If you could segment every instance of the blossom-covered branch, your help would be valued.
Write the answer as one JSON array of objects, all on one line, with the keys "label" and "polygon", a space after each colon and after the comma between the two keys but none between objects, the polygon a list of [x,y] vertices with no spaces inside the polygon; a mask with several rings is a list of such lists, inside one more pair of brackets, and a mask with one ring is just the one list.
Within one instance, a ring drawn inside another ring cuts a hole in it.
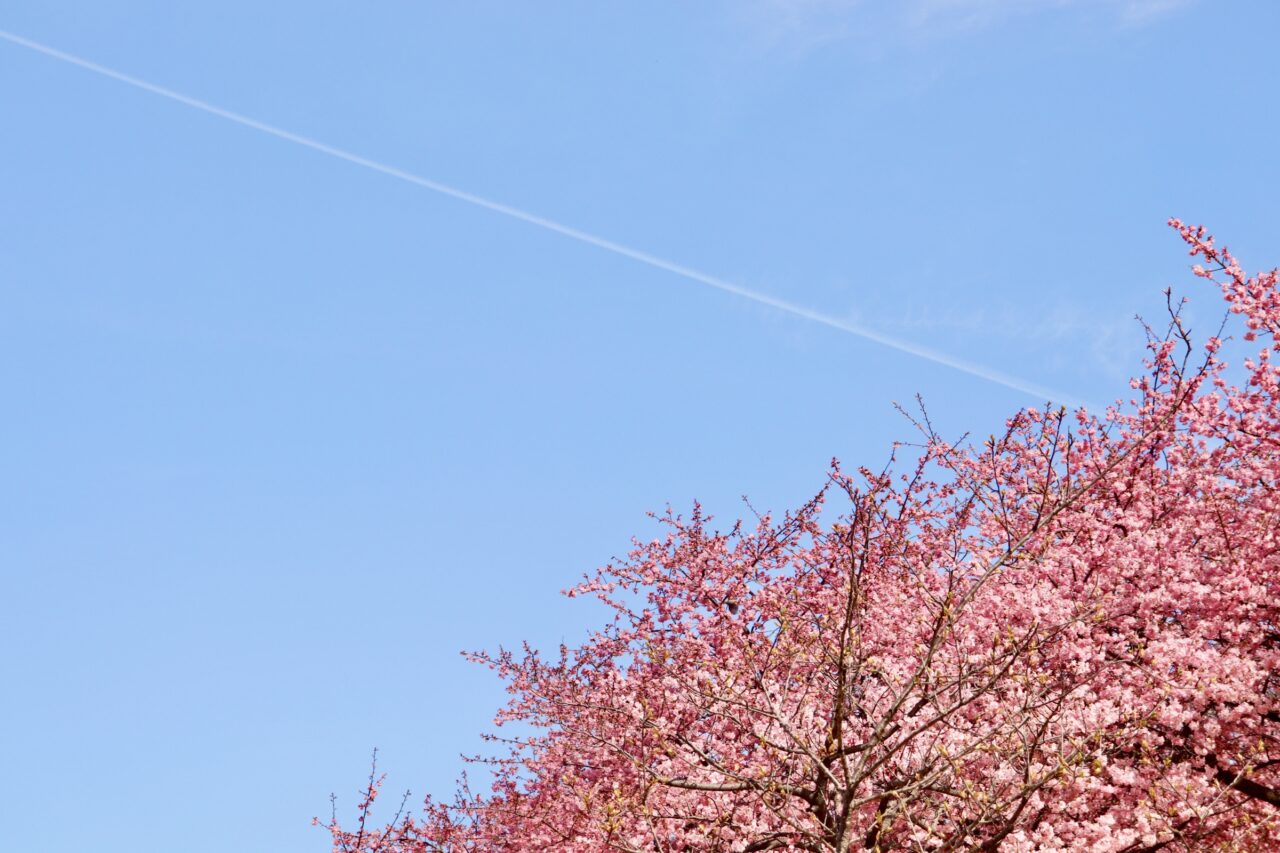
[{"label": "blossom-covered branch", "polygon": [[660,517],[667,533],[585,579],[568,594],[597,596],[614,618],[580,645],[548,658],[531,649],[471,655],[504,678],[511,697],[498,722],[519,721],[533,729],[493,760],[494,782],[480,794],[463,785],[452,803],[435,802],[376,831],[367,824],[377,780],[371,782],[354,832],[329,824],[339,853],[478,853],[482,851],[642,851],[1059,850],[1136,851],[1280,848],[1280,373],[1274,365],[1280,318],[1277,272],[1251,276],[1202,229],[1172,221],[1197,261],[1196,273],[1218,285],[1254,353],[1233,383],[1218,334],[1197,339],[1173,301],[1163,330],[1149,330],[1149,356],[1127,402],[1103,413],[1023,410],[984,443],[948,442],[921,415],[914,461],[848,473],[835,462],[819,495],[792,513],[719,532],[701,511]]}]

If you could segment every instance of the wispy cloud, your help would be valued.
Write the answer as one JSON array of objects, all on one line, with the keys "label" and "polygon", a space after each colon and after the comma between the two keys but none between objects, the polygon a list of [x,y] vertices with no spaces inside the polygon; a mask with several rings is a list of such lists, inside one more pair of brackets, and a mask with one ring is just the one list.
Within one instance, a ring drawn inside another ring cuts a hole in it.
[{"label": "wispy cloud", "polygon": [[912,22],[918,26],[939,25],[946,27],[961,24],[968,27],[978,27],[992,24],[1008,18],[1052,10],[1075,10],[1099,12],[1123,23],[1146,23],[1187,4],[1191,0],[911,0],[903,5]]},{"label": "wispy cloud", "polygon": [[900,301],[892,307],[883,304],[857,314],[862,322],[912,339],[945,340],[981,337],[984,341],[1035,354],[1042,362],[1058,369],[1089,372],[1111,381],[1126,378],[1141,350],[1142,339],[1139,325],[1132,315],[1123,312],[1103,314],[1069,302],[1031,312],[1008,305],[975,305],[959,308],[952,306],[943,308],[931,302]]},{"label": "wispy cloud", "polygon": [[829,42],[840,41],[857,34],[869,12],[861,0],[755,0],[750,3],[734,8],[734,13],[759,40],[770,47],[784,47],[788,50],[803,53]]},{"label": "wispy cloud", "polygon": [[1194,0],[1129,0],[1120,4],[1122,21],[1130,24],[1141,25],[1188,5]]},{"label": "wispy cloud", "polygon": [[943,37],[982,29],[1013,18],[1057,10],[1076,10],[1100,14],[1120,25],[1144,25],[1189,4],[1195,0],[905,0],[892,4],[873,3],[868,0],[756,0],[746,7],[751,24],[771,41],[802,49],[815,47],[824,43],[858,37],[881,43],[894,34]]}]

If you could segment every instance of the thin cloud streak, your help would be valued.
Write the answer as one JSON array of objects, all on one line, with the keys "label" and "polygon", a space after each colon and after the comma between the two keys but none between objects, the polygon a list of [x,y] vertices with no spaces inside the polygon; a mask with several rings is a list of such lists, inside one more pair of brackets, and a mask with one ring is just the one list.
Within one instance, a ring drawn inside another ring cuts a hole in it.
[{"label": "thin cloud streak", "polygon": [[1074,406],[1084,405],[1075,397],[918,344],[745,287],[709,274],[505,204],[378,162],[208,103],[0,29],[0,39],[231,122],[464,202],[535,226],[739,297],[873,342],[1008,388],[1036,398],[1038,403],[1052,400]]},{"label": "thin cloud streak", "polygon": [[775,41],[787,43],[803,52],[829,43],[864,37],[863,47],[882,51],[897,38],[946,38],[982,30],[1010,19],[1052,12],[1080,12],[1096,16],[1095,20],[1114,20],[1117,25],[1131,27],[1147,25],[1175,11],[1193,4],[1197,0],[900,0],[896,3],[868,3],[863,0],[755,0],[746,6],[748,19]]}]

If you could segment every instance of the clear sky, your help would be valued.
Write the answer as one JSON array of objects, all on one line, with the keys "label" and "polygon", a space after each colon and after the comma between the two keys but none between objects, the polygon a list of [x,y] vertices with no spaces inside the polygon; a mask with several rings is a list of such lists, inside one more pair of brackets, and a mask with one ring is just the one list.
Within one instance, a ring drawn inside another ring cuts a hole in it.
[{"label": "clear sky", "polygon": [[[744,509],[794,506],[820,487],[829,458],[877,466],[910,427],[891,405],[920,393],[943,430],[985,435],[1017,408],[1043,399],[946,365],[960,360],[1071,399],[1106,402],[1122,394],[1143,340],[1133,315],[1161,316],[1164,286],[1184,287],[1215,323],[1216,301],[1191,278],[1168,216],[1207,223],[1252,267],[1280,263],[1278,3],[1141,0],[741,0],[737,2],[76,2],[9,0],[0,7],[0,30],[379,163],[565,224],[820,316],[825,325],[163,98],[0,37],[0,696],[0,848],[18,851],[301,853],[326,849],[326,836],[308,825],[335,790],[347,815],[376,745],[392,790],[445,793],[503,696],[491,674],[465,665],[458,649],[578,639],[598,613],[557,593],[652,529],[644,512],[699,499],[726,523]],[[859,329],[942,354],[931,361],[855,334]]]}]

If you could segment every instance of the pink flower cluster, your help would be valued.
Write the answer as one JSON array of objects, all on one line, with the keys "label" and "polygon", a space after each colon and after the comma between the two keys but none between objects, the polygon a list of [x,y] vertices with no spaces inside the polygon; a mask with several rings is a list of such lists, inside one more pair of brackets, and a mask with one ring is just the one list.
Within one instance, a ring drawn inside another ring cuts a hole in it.
[{"label": "pink flower cluster", "polygon": [[920,459],[848,475],[834,462],[823,492],[791,514],[718,533],[697,507],[689,518],[665,514],[666,536],[636,546],[626,561],[605,567],[568,593],[597,595],[614,617],[580,646],[546,657],[530,649],[472,655],[504,678],[512,698],[497,720],[521,722],[533,734],[506,741],[488,791],[461,786],[455,800],[368,830],[368,796],[355,833],[332,822],[333,849],[342,853],[679,851],[1032,850],[1111,851],[1280,850],[1280,375],[1274,363],[1280,319],[1277,272],[1250,276],[1201,229],[1172,221],[1198,261],[1195,273],[1215,283],[1255,344],[1241,379],[1230,380],[1218,336],[1196,341],[1174,304],[1162,329],[1148,329],[1150,356],[1129,400],[1103,413],[1025,410],[981,446],[953,446],[920,421]]}]

